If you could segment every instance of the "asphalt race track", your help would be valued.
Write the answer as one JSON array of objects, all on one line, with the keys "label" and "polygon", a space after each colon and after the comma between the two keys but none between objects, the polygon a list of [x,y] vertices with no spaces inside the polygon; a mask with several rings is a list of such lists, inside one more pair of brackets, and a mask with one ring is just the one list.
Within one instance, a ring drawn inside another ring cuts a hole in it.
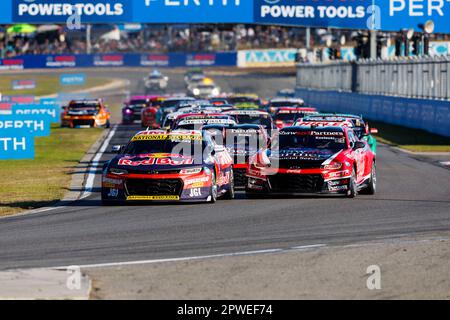
[{"label": "asphalt race track", "polygon": [[[196,256],[308,245],[353,243],[368,240],[397,238],[406,235],[425,233],[436,233],[450,230],[450,171],[426,162],[422,162],[385,146],[380,146],[378,157],[378,192],[376,196],[361,195],[354,199],[321,197],[305,198],[268,198],[250,201],[240,192],[234,201],[221,200],[217,204],[132,206],[128,207],[102,207],[97,193],[82,201],[41,213],[0,219],[0,269],[77,265]],[[295,78],[277,75],[248,75],[244,76],[214,76],[225,91],[254,91],[264,96],[274,95],[278,89],[294,86]],[[131,93],[139,93],[140,88],[139,81],[145,74],[135,71],[107,71],[100,74],[114,77],[131,79]],[[140,127],[136,126],[120,126],[110,145],[124,144]],[[171,72],[171,92],[183,91],[182,72]],[[106,99],[124,99],[119,93],[108,93]],[[113,155],[107,152],[101,161],[107,161]],[[99,186],[98,176],[95,185]]]}]

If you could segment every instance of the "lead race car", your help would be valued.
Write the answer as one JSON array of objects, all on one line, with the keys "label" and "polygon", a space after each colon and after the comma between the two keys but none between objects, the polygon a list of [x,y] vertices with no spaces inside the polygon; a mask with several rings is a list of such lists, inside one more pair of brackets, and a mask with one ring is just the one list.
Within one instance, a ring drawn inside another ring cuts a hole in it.
[{"label": "lead race car", "polygon": [[247,171],[248,183],[246,190],[247,195],[251,197],[263,194],[340,194],[352,198],[356,196],[359,191],[369,194],[375,194],[377,181],[376,170],[376,160],[375,155],[370,149],[367,142],[359,140],[351,128],[345,127],[324,127],[304,126],[302,127],[290,127],[282,129],[272,142],[271,149],[262,150],[253,158]]},{"label": "lead race car", "polygon": [[193,131],[169,131],[158,130],[154,131],[145,131],[137,133],[126,146],[115,146],[114,150],[120,153],[104,165],[102,179],[102,202],[106,205],[125,202],[154,201],[210,202],[214,203],[221,196],[227,199],[234,198],[233,162],[227,150],[222,146],[217,146],[207,132]]}]

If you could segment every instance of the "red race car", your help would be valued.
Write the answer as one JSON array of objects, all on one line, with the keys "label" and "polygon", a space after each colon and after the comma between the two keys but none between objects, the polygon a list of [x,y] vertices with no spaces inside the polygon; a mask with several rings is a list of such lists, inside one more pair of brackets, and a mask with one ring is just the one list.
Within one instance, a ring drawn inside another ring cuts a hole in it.
[{"label": "red race car", "polygon": [[282,129],[272,140],[271,149],[262,150],[253,158],[247,171],[248,184],[246,188],[247,195],[252,196],[264,194],[340,194],[352,198],[359,192],[374,194],[376,190],[376,161],[375,156],[366,142],[358,139],[353,130],[347,127],[317,127],[290,127]]},{"label": "red race car", "polygon": [[318,113],[317,109],[313,108],[301,107],[281,107],[275,111],[274,118],[275,123],[278,129],[281,129],[285,127],[291,126],[297,121],[301,119],[306,116],[312,115]]}]

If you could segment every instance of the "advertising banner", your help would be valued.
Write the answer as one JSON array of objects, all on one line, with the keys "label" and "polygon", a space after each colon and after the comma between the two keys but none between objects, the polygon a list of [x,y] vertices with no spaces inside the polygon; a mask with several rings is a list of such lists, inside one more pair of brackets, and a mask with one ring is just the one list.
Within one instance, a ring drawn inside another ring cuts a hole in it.
[{"label": "advertising banner", "polygon": [[105,23],[110,22],[114,23],[119,22],[128,22],[133,20],[132,0],[99,0],[91,1],[69,0],[58,1],[48,0],[12,0],[12,19],[14,22],[29,23],[64,23],[71,19],[75,20],[79,17],[82,22],[101,23]]},{"label": "advertising banner", "polygon": [[62,74],[60,77],[60,83],[62,86],[66,86],[83,85],[86,83],[86,75],[84,74]]},{"label": "advertising banner", "polygon": [[259,67],[280,67],[295,66],[295,57],[297,50],[295,49],[269,49],[267,50],[243,50],[238,52],[238,67],[244,68]]},{"label": "advertising banner", "polygon": [[375,29],[391,31],[413,28],[418,31],[425,22],[432,20],[436,26],[435,33],[450,33],[450,26],[448,22],[450,11],[450,1],[442,0],[256,0],[95,0],[2,0],[2,10],[0,10],[0,24],[27,23],[67,23],[71,25],[86,23],[114,23],[118,24],[129,23],[135,24],[146,23],[164,24],[177,23],[252,23],[317,27],[324,28]]},{"label": "advertising banner", "polygon": [[11,86],[13,90],[32,90],[36,88],[36,81],[34,80],[12,80],[11,84],[12,84]]},{"label": "advertising banner", "polygon": [[50,136],[50,116],[40,115],[24,115],[15,114],[11,115],[0,115],[0,131],[5,130],[15,130],[20,133],[25,132],[32,135],[36,137],[45,137]]},{"label": "advertising banner", "polygon": [[[60,55],[26,55],[15,58],[15,61],[20,61],[20,69],[52,69],[75,68],[90,68],[94,67],[98,68],[119,67],[184,67],[207,66],[236,66],[237,62],[237,52],[217,52],[215,53],[194,53],[146,54],[100,54]],[[12,60],[4,60],[0,59],[0,71],[2,64],[6,62],[10,66]],[[70,82],[70,77],[65,78]]]},{"label": "advertising banner", "polygon": [[34,159],[35,153],[34,136],[24,131],[10,130],[0,130],[0,160],[9,160],[30,159]]},{"label": "advertising banner", "polygon": [[43,119],[49,118],[52,123],[60,123],[60,109],[58,105],[52,104],[43,105],[39,104],[33,105],[12,105],[12,111],[13,115],[22,116],[39,116]]}]

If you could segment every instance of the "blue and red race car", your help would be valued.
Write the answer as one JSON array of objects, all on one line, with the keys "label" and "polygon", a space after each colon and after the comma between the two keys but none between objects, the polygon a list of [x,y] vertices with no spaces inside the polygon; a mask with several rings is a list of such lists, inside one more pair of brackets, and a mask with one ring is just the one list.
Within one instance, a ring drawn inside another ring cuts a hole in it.
[{"label": "blue and red race car", "polygon": [[106,205],[117,203],[146,201],[167,202],[175,201],[194,202],[216,202],[217,198],[222,196],[228,199],[234,198],[233,162],[227,150],[222,146],[217,146],[207,132],[193,131],[176,131],[170,132],[159,130],[155,131],[144,131],[136,134],[126,146],[117,146],[114,150],[120,150],[118,155],[104,165],[102,179],[102,202]]},{"label": "blue and red race car", "polygon": [[248,183],[246,192],[250,197],[263,194],[339,194],[353,198],[360,192],[375,194],[377,181],[376,170],[376,161],[375,154],[371,151],[367,142],[358,139],[353,130],[347,127],[304,127],[290,127],[282,129],[272,142],[270,149],[262,150],[253,158],[247,171]]}]

